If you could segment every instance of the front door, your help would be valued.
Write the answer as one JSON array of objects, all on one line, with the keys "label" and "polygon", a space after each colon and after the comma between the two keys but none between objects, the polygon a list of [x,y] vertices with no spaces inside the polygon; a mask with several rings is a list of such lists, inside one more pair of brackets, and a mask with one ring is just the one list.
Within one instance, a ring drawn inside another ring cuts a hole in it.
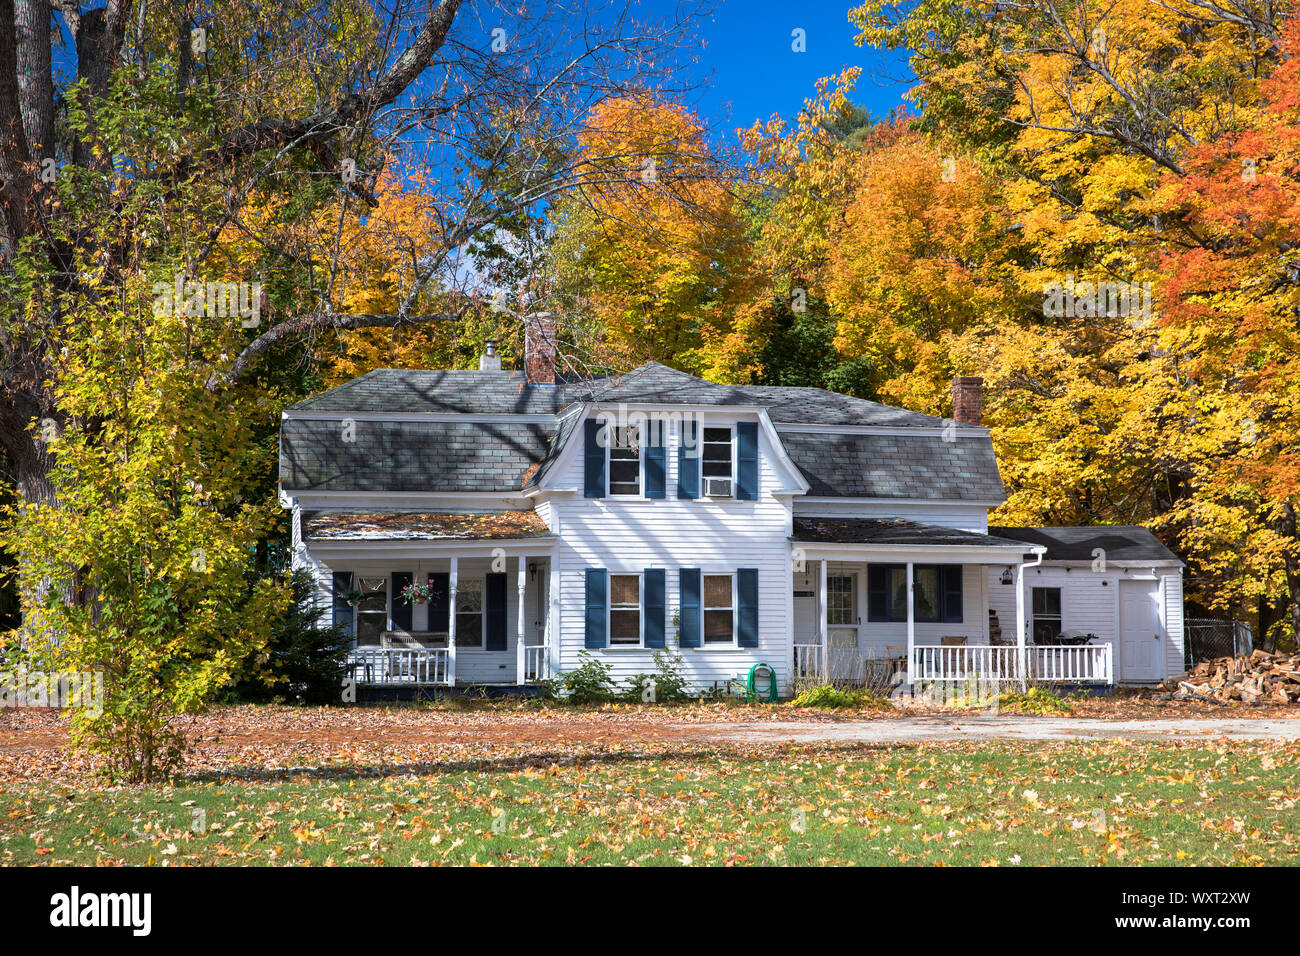
[{"label": "front door", "polygon": [[861,665],[857,603],[857,573],[845,573],[829,574],[827,578],[827,619],[830,654],[830,678],[845,680],[860,676]]},{"label": "front door", "polygon": [[1156,582],[1140,581],[1120,581],[1121,668],[1118,675],[1121,680],[1136,682],[1153,682],[1161,679],[1160,655],[1163,649],[1158,626],[1158,609],[1159,589]]}]

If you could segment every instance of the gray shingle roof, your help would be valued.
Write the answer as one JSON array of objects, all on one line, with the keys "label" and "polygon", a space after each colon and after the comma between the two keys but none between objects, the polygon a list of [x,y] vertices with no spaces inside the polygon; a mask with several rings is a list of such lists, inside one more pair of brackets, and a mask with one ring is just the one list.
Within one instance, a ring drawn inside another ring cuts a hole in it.
[{"label": "gray shingle roof", "polygon": [[907,435],[839,434],[803,432],[777,428],[783,445],[811,486],[807,494],[818,497],[920,498],[936,500],[1001,501],[1005,498],[991,441],[981,433],[976,437],[945,441],[941,435]]},{"label": "gray shingle roof", "polygon": [[552,429],[542,424],[517,423],[384,421],[356,420],[354,441],[344,441],[341,421],[288,419],[281,423],[281,478],[285,491],[518,492],[529,469],[544,456]]},{"label": "gray shingle roof", "polygon": [[986,534],[903,520],[854,518],[794,517],[793,522],[793,539],[805,542],[860,543],[902,545],[943,545],[991,547],[998,546],[1023,547],[1022,542]]},{"label": "gray shingle roof", "polygon": [[[632,372],[567,382],[554,386],[528,385],[517,371],[376,370],[293,406],[281,429],[281,478],[286,491],[516,491],[539,484],[573,431],[580,402],[612,402],[766,407],[794,461],[808,479],[814,496],[905,498],[1000,501],[1004,496],[991,443],[985,431],[957,425],[957,441],[945,441],[938,435],[873,435],[808,433],[790,429],[799,425],[846,425],[935,429],[947,420],[812,388],[719,385],[650,361]],[[342,442],[340,420],[349,415],[395,414],[465,415],[465,421],[357,421],[357,442]],[[543,416],[546,422],[475,423],[472,418],[505,415]],[[293,411],[339,417],[328,422],[293,418]]]},{"label": "gray shingle roof", "polygon": [[1175,554],[1163,545],[1148,529],[1138,526],[1116,526],[1062,527],[990,527],[990,533],[1047,547],[1046,560],[1064,560],[1093,561],[1095,549],[1104,549],[1106,561],[1146,561],[1182,563]]},{"label": "gray shingle roof", "polygon": [[810,387],[740,386],[713,383],[651,361],[628,373],[595,377],[553,386],[528,385],[519,371],[376,370],[290,407],[292,411],[380,413],[391,412],[458,413],[474,415],[557,414],[570,405],[589,401],[637,403],[764,406],[774,422],[941,427],[946,420]]},{"label": "gray shingle roof", "polygon": [[387,413],[455,413],[471,415],[555,415],[567,404],[559,387],[528,385],[520,371],[403,370],[375,370],[292,406],[291,410],[322,412]]}]

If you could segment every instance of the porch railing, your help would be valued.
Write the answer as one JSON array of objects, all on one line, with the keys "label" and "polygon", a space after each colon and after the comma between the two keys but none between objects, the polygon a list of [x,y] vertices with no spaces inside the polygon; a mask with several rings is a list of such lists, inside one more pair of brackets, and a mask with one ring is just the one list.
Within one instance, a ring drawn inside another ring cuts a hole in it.
[{"label": "porch railing", "polygon": [[[997,681],[1019,680],[1021,676],[1018,647],[1002,645],[976,645],[950,646],[916,645],[914,649],[910,678],[913,682],[982,680]],[[1112,645],[1106,644],[1077,646],[1026,646],[1025,651],[1025,670],[1027,679],[1044,682],[1059,682],[1114,683]]]},{"label": "porch railing", "polygon": [[1029,678],[1036,681],[1069,682],[1113,683],[1113,653],[1111,644],[1076,646],[1031,646],[1026,648],[1026,663]]},{"label": "porch railing", "polygon": [[549,668],[549,647],[545,645],[533,645],[525,647],[524,658],[524,683],[539,683],[548,679],[550,675]]},{"label": "porch railing", "polygon": [[355,648],[349,654],[349,664],[353,678],[358,685],[366,685],[449,684],[448,648]]},{"label": "porch railing", "polygon": [[913,667],[911,681],[965,681],[973,679],[994,680],[1019,679],[1017,648],[1013,646],[980,645],[976,646],[942,646],[918,645],[914,648]]},{"label": "porch railing", "polygon": [[826,677],[825,660],[823,654],[823,646],[819,644],[794,644],[794,656],[793,667],[795,680],[822,680]]}]

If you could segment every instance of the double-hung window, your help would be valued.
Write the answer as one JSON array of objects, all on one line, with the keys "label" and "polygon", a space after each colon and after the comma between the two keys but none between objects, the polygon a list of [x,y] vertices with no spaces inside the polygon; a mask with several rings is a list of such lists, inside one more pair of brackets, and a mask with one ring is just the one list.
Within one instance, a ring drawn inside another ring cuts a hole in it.
[{"label": "double-hung window", "polygon": [[735,601],[734,574],[709,574],[702,575],[703,595],[702,609],[703,615],[703,646],[729,645],[735,643]]},{"label": "double-hung window", "polygon": [[483,643],[483,592],[484,582],[482,578],[467,578],[459,580],[456,598],[456,647],[481,647]]},{"label": "double-hung window", "polygon": [[733,431],[731,427],[703,427],[702,432],[701,463],[701,474],[704,479],[713,478],[732,479],[734,474]]},{"label": "double-hung window", "polygon": [[608,640],[609,646],[640,646],[642,642],[641,613],[641,576],[634,574],[611,574],[609,578],[610,590]]},{"label": "double-hung window", "polygon": [[610,425],[608,429],[609,440],[608,445],[609,483],[608,492],[610,496],[641,496],[641,455],[639,429],[634,426],[618,427]]}]

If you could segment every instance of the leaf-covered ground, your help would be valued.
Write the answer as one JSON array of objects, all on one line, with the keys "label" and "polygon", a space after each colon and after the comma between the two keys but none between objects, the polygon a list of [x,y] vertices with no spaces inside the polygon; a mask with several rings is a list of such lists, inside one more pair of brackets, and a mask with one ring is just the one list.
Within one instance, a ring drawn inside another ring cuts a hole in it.
[{"label": "leaf-covered ground", "polygon": [[108,864],[682,864],[933,864],[954,865],[1113,864],[1282,864],[1300,862],[1300,744],[1199,743],[1188,745],[1094,741],[1040,745],[695,749],[687,746],[590,745],[559,761],[529,753],[446,751],[443,761],[405,767],[372,763],[362,753],[298,771],[226,770],[164,788],[118,788],[35,780],[6,784],[0,798],[0,862]]}]

